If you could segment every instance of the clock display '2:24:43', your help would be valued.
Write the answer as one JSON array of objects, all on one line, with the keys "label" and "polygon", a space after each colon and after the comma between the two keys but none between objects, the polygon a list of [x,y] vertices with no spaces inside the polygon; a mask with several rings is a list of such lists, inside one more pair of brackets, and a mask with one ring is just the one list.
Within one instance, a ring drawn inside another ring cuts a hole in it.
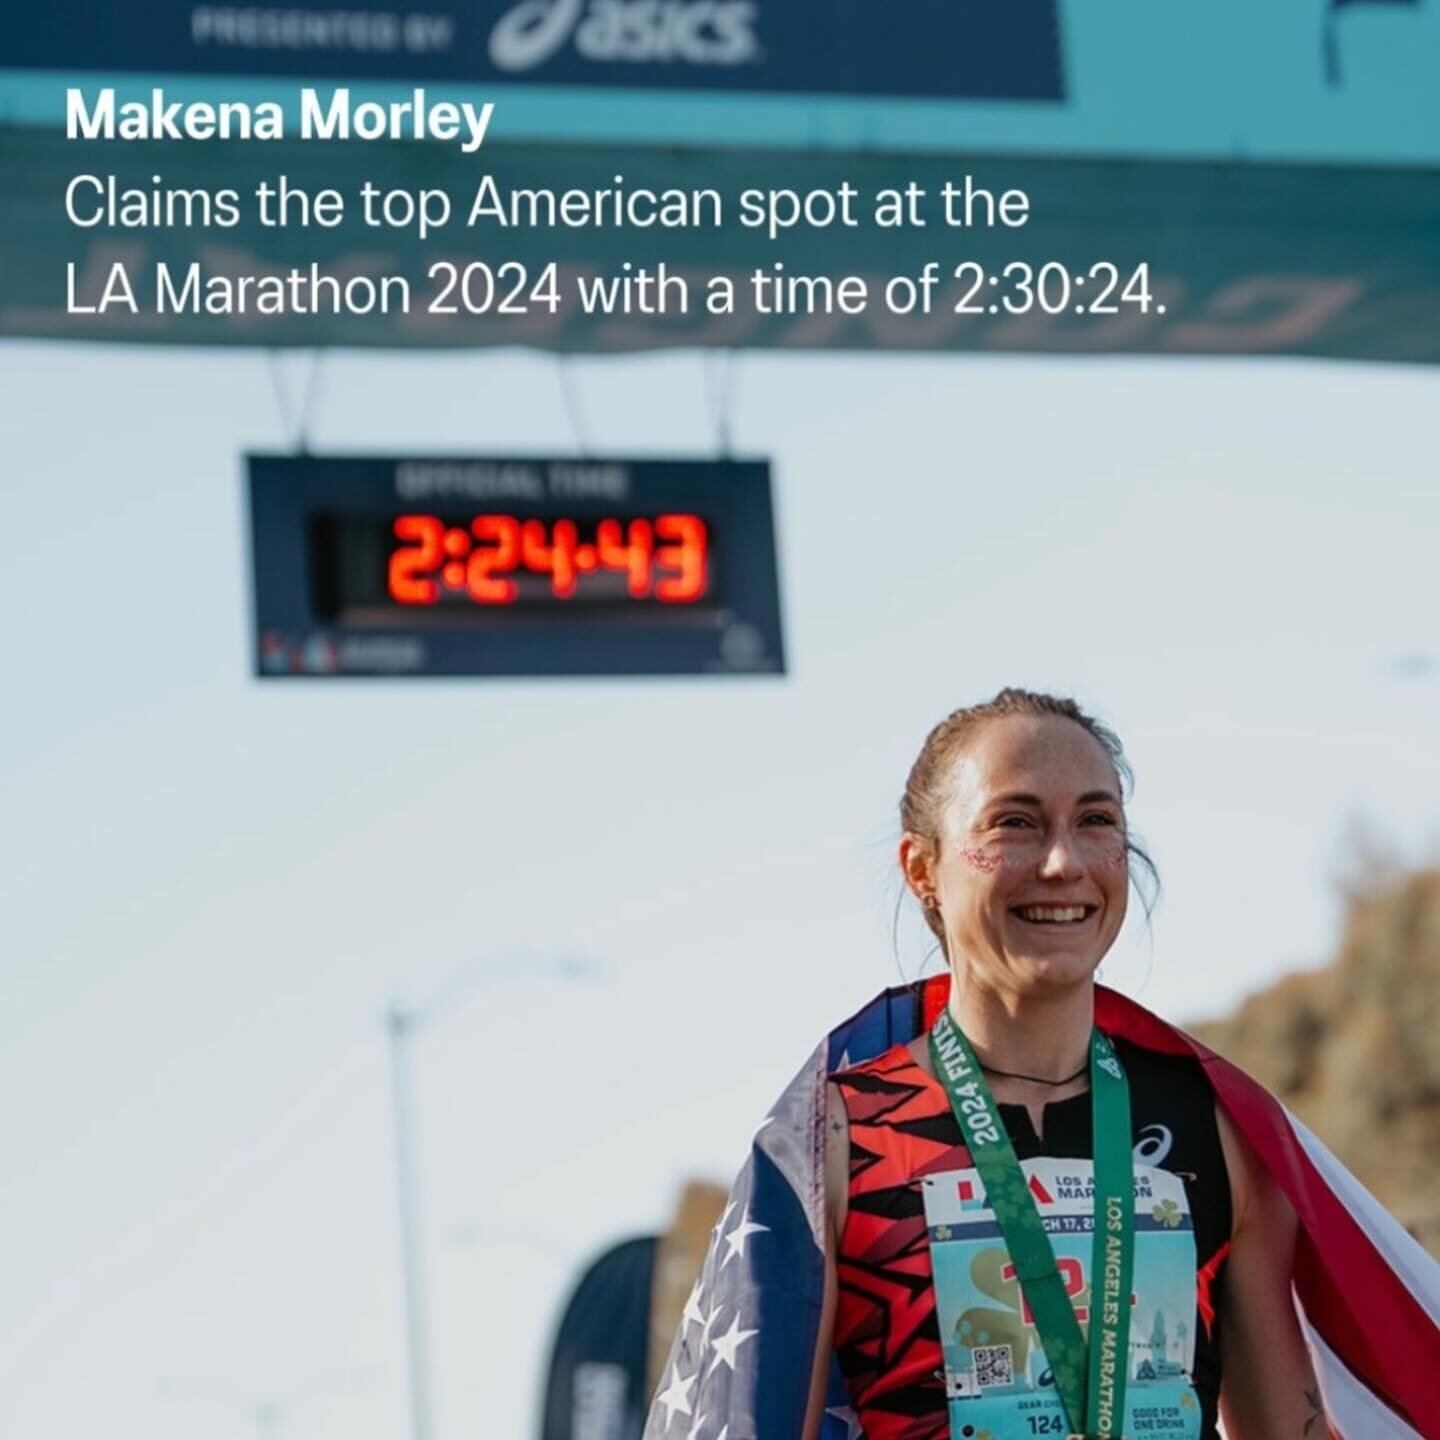
[{"label": "clock display '2:24:43'", "polygon": [[667,513],[648,517],[584,521],[566,517],[524,518],[506,514],[477,515],[465,525],[449,523],[434,514],[404,514],[394,520],[395,547],[388,558],[388,593],[395,603],[410,606],[426,606],[465,596],[480,606],[514,605],[520,593],[515,576],[527,573],[549,576],[548,597],[561,601],[584,598],[583,577],[607,573],[624,576],[624,593],[631,599],[683,605],[704,601],[709,587],[709,537],[705,522],[692,513]]}]

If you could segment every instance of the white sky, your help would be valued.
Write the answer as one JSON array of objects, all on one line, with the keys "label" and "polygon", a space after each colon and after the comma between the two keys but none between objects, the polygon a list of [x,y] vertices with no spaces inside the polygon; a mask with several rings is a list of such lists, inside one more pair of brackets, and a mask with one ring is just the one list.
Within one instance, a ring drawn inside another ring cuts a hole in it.
[{"label": "white sky", "polygon": [[[737,448],[775,457],[790,676],[783,680],[264,685],[251,680],[239,452],[286,443],[262,356],[10,344],[0,349],[3,724],[0,883],[0,1433],[15,1440],[230,1440],[255,1428],[218,1400],[167,1397],[165,1381],[205,1377],[257,1396],[329,1385],[290,1417],[284,1440],[393,1440],[404,1433],[404,1372],[385,1051],[378,1020],[389,996],[423,997],[461,968],[500,965],[418,1042],[418,1068],[440,1440],[531,1436],[548,1329],[577,1266],[606,1242],[661,1225],[685,1174],[730,1175],[773,1096],[824,1030],[923,959],[915,921],[892,947],[894,804],[915,748],[941,713],[1014,682],[1075,692],[1121,730],[1140,780],[1132,812],[1167,881],[1151,938],[1132,924],[1105,977],[1179,1021],[1225,1010],[1250,989],[1331,953],[1350,818],[1360,813],[1414,857],[1432,843],[1440,683],[1399,677],[1397,659],[1437,651],[1435,450],[1440,376],[1318,363],[756,356],[738,361]],[[476,356],[341,356],[328,361],[314,442],[319,450],[569,451],[572,441],[552,360],[501,352]],[[713,442],[701,359],[687,355],[573,363],[596,450],[703,453]],[[526,958],[562,953],[603,963],[605,980],[563,985],[523,977]],[[555,1051],[581,1065],[583,1086],[566,1084]]]}]

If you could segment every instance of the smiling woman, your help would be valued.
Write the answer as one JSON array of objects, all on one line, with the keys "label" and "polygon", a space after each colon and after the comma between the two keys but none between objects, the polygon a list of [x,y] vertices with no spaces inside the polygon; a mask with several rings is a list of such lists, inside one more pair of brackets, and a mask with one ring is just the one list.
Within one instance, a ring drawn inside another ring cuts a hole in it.
[{"label": "smiling woman", "polygon": [[[823,1322],[865,1436],[880,1440],[971,1434],[1116,1436],[1156,1430],[1190,1440],[1213,1440],[1222,1409],[1233,1440],[1301,1433],[1316,1418],[1314,1381],[1288,1293],[1296,1221],[1220,1112],[1195,1059],[1160,1055],[1097,1027],[1094,975],[1125,921],[1132,864],[1145,879],[1147,912],[1159,877],[1128,829],[1123,801],[1129,773],[1118,737],[1068,699],[1008,689],[989,702],[955,711],[928,735],[901,798],[900,867],[952,971],[948,1002],[925,1033],[835,1077],[828,1088],[827,1193],[829,1251]],[[806,1435],[818,1434],[829,1361],[817,1364]],[[1265,1383],[1249,1353],[1266,1336]]]},{"label": "smiling woman", "polygon": [[[954,951],[969,957],[966,976],[1012,991],[1035,967],[1024,956],[1038,944],[1053,960],[1056,941],[1070,948],[1082,968],[1113,944],[1125,915],[1132,857],[1150,886],[1141,896],[1148,912],[1159,877],[1146,851],[1127,831],[1122,794],[1130,776],[1118,738],[1068,700],[1007,690],[990,702],[954,712],[930,733],[909,776],[901,805],[901,867],[947,957]],[[1048,859],[1040,854],[1055,826],[1049,809],[1064,804],[1084,876],[1076,883],[1046,884],[1043,877]],[[1008,928],[1011,949],[998,948],[1003,937],[986,930],[1002,919]],[[942,908],[942,892],[953,897],[949,912]],[[978,885],[978,876],[994,876],[990,885]],[[1007,957],[997,971],[996,956]]]},{"label": "smiling woman", "polygon": [[[1335,1197],[1321,1178],[1299,1176],[1298,1141],[1273,1099],[1176,1030],[1094,981],[1126,915],[1132,873],[1148,912],[1159,879],[1126,821],[1127,768],[1118,737],[1068,699],[1012,689],[946,717],[926,738],[901,797],[900,871],[940,943],[949,974],[887,993],[834,1031],[762,1125],[682,1324],[646,1437],[663,1440],[679,1413],[706,1417],[704,1433],[833,1440],[1016,1440],[1041,1434],[1095,1440],[1162,1434],[1174,1440],[1218,1440],[1221,1416],[1230,1440],[1323,1436],[1328,1422],[1292,1297],[1321,1223],[1340,1225]],[[1345,1287],[1310,1272],[1300,1293],[1321,1332]],[[731,1310],[758,1357],[744,1373],[711,1336]],[[1378,1257],[1349,1277],[1379,1307],[1392,1275]],[[1409,1297],[1396,1293],[1391,1318],[1414,1319]],[[1347,1440],[1413,1432],[1340,1429]],[[1306,1216],[1306,1245],[1297,1249],[1298,1213],[1277,1177]],[[1371,1379],[1392,1387],[1399,1365]]]}]

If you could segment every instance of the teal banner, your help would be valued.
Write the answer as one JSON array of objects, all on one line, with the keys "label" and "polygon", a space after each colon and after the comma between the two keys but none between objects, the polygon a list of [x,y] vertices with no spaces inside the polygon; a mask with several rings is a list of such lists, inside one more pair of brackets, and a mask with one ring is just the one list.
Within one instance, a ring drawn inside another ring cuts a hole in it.
[{"label": "teal banner", "polygon": [[[1440,166],[1440,4],[1325,0],[1106,0],[892,0],[887,5],[840,0],[475,0],[467,5],[360,0],[345,5],[152,3],[128,8],[103,0],[57,0],[52,5],[7,5],[0,14],[0,124],[61,127],[68,86],[115,86],[120,98],[146,98],[157,83],[170,99],[273,101],[294,108],[298,81],[354,84],[371,100],[405,99],[420,84],[437,100],[495,101],[497,139],[733,148],[919,151]],[[328,162],[317,147],[310,179]]]}]

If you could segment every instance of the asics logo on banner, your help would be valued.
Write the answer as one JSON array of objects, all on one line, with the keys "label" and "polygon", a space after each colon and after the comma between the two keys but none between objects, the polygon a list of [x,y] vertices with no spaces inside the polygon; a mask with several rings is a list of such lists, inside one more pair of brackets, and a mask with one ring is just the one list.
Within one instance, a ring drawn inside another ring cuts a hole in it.
[{"label": "asics logo on banner", "polygon": [[489,58],[498,69],[513,73],[536,69],[555,57],[572,39],[577,54],[591,62],[680,63],[696,65],[735,66],[751,63],[761,58],[755,27],[759,7],[751,0],[521,0],[497,20],[489,39]]},{"label": "asics logo on banner", "polygon": [[1169,1128],[1161,1124],[1154,1124],[1146,1127],[1140,1132],[1142,1138],[1134,1145],[1133,1158],[1141,1163],[1156,1166],[1161,1165],[1171,1150],[1173,1143],[1173,1136]]}]

